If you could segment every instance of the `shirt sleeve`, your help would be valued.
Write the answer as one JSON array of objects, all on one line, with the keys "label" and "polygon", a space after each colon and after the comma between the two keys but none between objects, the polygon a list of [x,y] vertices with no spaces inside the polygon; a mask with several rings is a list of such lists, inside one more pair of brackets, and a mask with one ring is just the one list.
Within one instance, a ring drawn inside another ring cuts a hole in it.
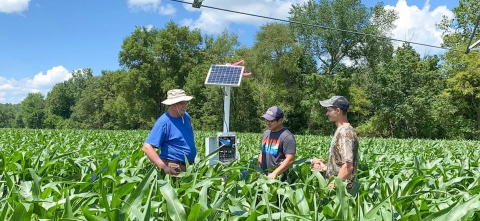
[{"label": "shirt sleeve", "polygon": [[166,135],[166,128],[165,124],[159,123],[157,124],[155,124],[145,142],[157,148],[161,148],[161,144],[164,140]]},{"label": "shirt sleeve", "polygon": [[293,135],[288,135],[290,136],[286,136],[284,140],[283,147],[284,154],[296,154],[296,142]]},{"label": "shirt sleeve", "polygon": [[349,136],[349,132],[344,132],[342,133],[341,133],[338,141],[339,143],[339,147],[342,159],[342,164],[347,163],[345,162],[353,163],[354,161],[353,147],[354,139],[353,140],[352,136]]}]

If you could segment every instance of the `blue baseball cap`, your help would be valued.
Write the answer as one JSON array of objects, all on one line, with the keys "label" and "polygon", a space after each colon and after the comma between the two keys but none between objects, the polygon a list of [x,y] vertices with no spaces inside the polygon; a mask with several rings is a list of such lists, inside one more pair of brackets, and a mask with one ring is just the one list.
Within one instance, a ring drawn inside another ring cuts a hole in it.
[{"label": "blue baseball cap", "polygon": [[262,117],[266,119],[267,120],[271,121],[276,119],[280,119],[284,117],[284,113],[283,112],[278,106],[271,106]]}]

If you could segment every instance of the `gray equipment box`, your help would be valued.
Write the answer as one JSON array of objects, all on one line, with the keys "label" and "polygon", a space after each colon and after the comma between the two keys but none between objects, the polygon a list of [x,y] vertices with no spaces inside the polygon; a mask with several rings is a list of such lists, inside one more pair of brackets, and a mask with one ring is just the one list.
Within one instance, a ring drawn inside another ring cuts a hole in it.
[{"label": "gray equipment box", "polygon": [[237,145],[238,141],[234,133],[220,133],[215,137],[206,137],[205,141],[206,143],[205,148],[205,152],[206,156],[210,155],[210,154],[218,149],[218,151],[210,160],[210,165],[214,165],[220,162],[223,163],[228,163],[235,160],[240,159],[240,156],[238,152]]}]

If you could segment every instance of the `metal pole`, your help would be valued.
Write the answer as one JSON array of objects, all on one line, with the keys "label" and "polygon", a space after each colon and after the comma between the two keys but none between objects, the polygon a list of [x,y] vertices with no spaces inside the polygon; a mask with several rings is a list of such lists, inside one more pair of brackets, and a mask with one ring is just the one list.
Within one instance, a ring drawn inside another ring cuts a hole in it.
[{"label": "metal pole", "polygon": [[470,46],[473,39],[475,35],[476,30],[480,21],[480,15],[479,15],[476,22],[472,33],[471,34],[469,42],[467,48],[465,52],[466,54],[469,53],[470,49],[471,49]]},{"label": "metal pole", "polygon": [[223,88],[225,89],[224,98],[224,118],[223,133],[228,133],[229,131],[229,123],[230,105],[230,87],[226,86]]},{"label": "metal pole", "polygon": [[[479,40],[468,47],[470,48],[468,49],[472,50],[473,50],[473,49],[476,45],[480,43],[480,40]],[[477,50],[478,50],[478,49],[477,48]]]}]

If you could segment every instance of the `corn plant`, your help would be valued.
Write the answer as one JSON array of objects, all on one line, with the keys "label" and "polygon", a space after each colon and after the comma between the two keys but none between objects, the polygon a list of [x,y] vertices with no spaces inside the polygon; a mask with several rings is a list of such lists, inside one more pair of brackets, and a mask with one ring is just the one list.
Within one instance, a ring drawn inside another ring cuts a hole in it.
[{"label": "corn plant", "polygon": [[[256,164],[261,134],[238,134],[241,159],[227,164],[208,165],[209,157],[204,154],[204,138],[216,133],[195,132],[198,154],[195,165],[188,165],[187,171],[174,178],[153,167],[140,148],[149,131],[59,130],[0,129],[0,220],[222,220],[444,220],[480,220],[479,142],[469,141],[448,141],[381,139],[360,138],[358,178],[356,188],[348,192],[343,182],[336,177],[326,181],[322,173],[311,171],[306,159],[317,157],[326,158],[331,137],[313,136],[297,136],[297,159],[286,182],[269,179],[262,174]],[[336,187],[329,187],[333,181]]]}]

